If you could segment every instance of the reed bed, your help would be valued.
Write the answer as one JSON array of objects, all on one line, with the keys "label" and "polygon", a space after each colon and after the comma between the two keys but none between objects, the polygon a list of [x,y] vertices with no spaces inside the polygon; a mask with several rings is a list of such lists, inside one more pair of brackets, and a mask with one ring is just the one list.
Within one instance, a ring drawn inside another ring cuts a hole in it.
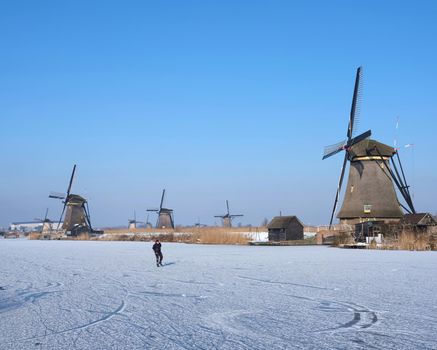
[{"label": "reed bed", "polygon": [[147,229],[142,228],[132,229],[105,229],[105,235],[101,237],[90,238],[94,240],[113,241],[152,241],[158,239],[164,242],[179,242],[188,243],[211,244],[247,244],[257,232],[262,232],[267,229],[263,227],[258,228],[250,227],[235,227],[230,228],[224,227],[179,227],[175,229],[155,229],[151,228]]},{"label": "reed bed", "polygon": [[422,251],[437,250],[437,240],[435,234],[423,233],[419,233],[409,230],[404,230],[391,240],[387,240],[378,248],[385,249],[403,250],[418,251]]},{"label": "reed bed", "polygon": [[42,234],[38,232],[30,232],[27,237],[28,239],[33,240],[38,240],[42,238]]}]

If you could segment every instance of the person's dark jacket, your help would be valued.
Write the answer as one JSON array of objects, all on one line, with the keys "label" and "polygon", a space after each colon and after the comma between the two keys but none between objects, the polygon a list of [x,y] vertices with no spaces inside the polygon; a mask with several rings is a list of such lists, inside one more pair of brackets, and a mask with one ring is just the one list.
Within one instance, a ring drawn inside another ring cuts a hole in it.
[{"label": "person's dark jacket", "polygon": [[155,254],[160,254],[161,252],[161,243],[155,243],[152,248],[154,250]]}]

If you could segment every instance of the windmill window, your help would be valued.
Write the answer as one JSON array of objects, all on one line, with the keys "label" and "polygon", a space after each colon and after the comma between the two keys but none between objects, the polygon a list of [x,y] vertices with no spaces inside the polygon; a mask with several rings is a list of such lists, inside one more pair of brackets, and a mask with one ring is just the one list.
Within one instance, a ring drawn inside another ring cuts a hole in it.
[{"label": "windmill window", "polygon": [[365,214],[367,214],[371,213],[372,205],[364,205],[364,208],[363,209]]},{"label": "windmill window", "polygon": [[353,193],[354,189],[354,188],[353,184],[350,188],[350,193]]}]

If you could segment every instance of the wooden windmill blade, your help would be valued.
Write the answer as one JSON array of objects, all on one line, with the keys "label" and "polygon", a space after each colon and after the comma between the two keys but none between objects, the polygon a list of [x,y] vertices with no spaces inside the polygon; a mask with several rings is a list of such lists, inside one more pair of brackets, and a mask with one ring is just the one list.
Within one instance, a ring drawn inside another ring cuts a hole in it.
[{"label": "wooden windmill blade", "polygon": [[54,191],[50,192],[49,197],[49,198],[60,199],[64,199],[66,198],[66,194],[58,192],[52,192]]},{"label": "wooden windmill blade", "polygon": [[360,99],[361,89],[362,67],[358,67],[356,74],[354,88],[347,132],[346,136],[346,140],[330,146],[326,147],[325,148],[324,154],[322,159],[326,159],[342,151],[345,151],[344,157],[338,182],[333,208],[331,214],[329,227],[331,228],[332,224],[343,182],[348,159],[349,159],[349,148],[371,136],[371,129],[358,136],[352,137],[356,129],[358,110],[358,104]]},{"label": "wooden windmill blade", "polygon": [[161,211],[163,206],[165,194],[165,189],[163,189],[162,194],[160,205],[160,209]]},{"label": "wooden windmill blade", "polygon": [[58,224],[57,229],[59,229],[60,224],[67,205],[68,205],[70,198],[70,194],[74,178],[76,168],[76,164],[74,164],[72,172],[69,183],[66,194],[64,204]]},{"label": "wooden windmill blade", "polygon": [[73,182],[74,177],[76,168],[76,164],[74,164],[72,172],[69,183],[67,191],[67,199],[70,194],[71,189]]},{"label": "wooden windmill blade", "polygon": [[347,144],[347,140],[343,140],[343,141],[337,143],[329,146],[326,146],[324,149],[324,154],[322,158],[322,160],[323,160],[332,156],[344,150],[345,145]]},{"label": "wooden windmill blade", "polygon": [[346,165],[348,158],[348,156],[346,152],[345,153],[344,158],[341,170],[340,177],[338,183],[336,194],[332,211],[330,219],[329,228],[330,229],[331,229],[334,215],[337,208],[338,201],[343,181]]},{"label": "wooden windmill blade", "polygon": [[356,124],[358,116],[358,111],[359,105],[358,107],[359,98],[361,94],[361,84],[360,84],[362,77],[362,68],[361,66],[357,68],[357,69],[354,87],[354,91],[352,101],[349,122],[348,129],[347,133],[348,141],[349,142],[353,136],[355,124]]}]

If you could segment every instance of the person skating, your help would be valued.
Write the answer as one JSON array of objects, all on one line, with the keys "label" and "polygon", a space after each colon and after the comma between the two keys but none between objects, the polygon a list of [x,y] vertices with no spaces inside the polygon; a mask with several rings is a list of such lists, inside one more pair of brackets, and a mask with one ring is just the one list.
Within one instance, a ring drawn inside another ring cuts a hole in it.
[{"label": "person skating", "polygon": [[155,254],[157,267],[162,266],[163,255],[161,249],[161,244],[159,240],[157,239],[154,244],[152,248]]}]

